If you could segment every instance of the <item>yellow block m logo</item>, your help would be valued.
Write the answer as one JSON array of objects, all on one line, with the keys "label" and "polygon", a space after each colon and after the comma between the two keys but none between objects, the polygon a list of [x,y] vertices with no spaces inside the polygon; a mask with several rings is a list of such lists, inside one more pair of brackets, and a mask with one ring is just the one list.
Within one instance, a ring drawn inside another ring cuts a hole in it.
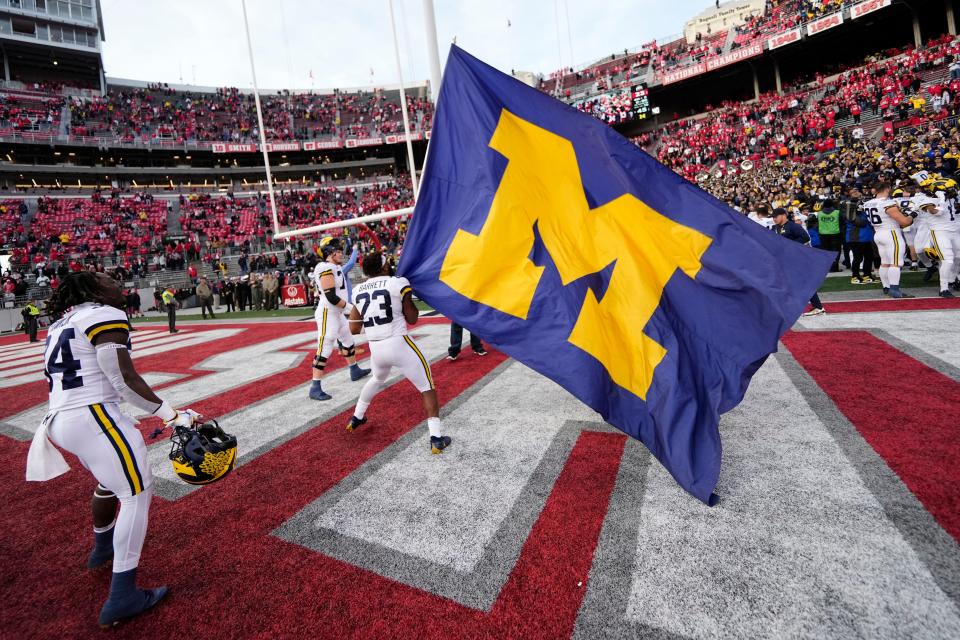
[{"label": "yellow block m logo", "polygon": [[591,211],[585,196],[574,149],[570,141],[503,110],[489,146],[505,156],[509,162],[479,236],[459,229],[444,259],[439,279],[465,297],[525,320],[543,270],[528,259],[534,240],[533,226],[536,222],[545,247],[557,267],[564,285],[616,263],[602,302],[589,290],[568,341],[599,360],[616,384],[645,399],[656,367],[666,354],[666,349],[642,332],[658,306],[665,284],[678,268],[692,279],[701,268],[701,257],[711,243],[711,238],[661,215],[629,193]]}]

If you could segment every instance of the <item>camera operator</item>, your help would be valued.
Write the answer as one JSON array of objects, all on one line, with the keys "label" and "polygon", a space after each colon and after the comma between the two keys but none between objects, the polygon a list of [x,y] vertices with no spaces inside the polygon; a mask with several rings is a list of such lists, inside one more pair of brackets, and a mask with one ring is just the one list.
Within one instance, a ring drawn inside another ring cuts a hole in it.
[{"label": "camera operator", "polygon": [[851,269],[852,273],[851,284],[867,284],[875,282],[872,273],[874,256],[873,247],[874,230],[863,208],[860,199],[861,195],[858,191],[852,190],[847,199],[840,202],[840,210],[843,217],[847,222],[846,229],[846,242],[852,253]]}]

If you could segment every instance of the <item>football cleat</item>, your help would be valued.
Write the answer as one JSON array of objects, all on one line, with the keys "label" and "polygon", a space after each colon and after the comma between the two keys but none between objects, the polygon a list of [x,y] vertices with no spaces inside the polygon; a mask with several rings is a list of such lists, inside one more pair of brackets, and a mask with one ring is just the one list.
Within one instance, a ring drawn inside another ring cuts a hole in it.
[{"label": "football cleat", "polygon": [[164,586],[145,590],[136,589],[128,597],[121,600],[113,600],[108,598],[99,615],[99,623],[102,629],[106,629],[115,626],[124,620],[134,617],[153,607],[163,599],[168,593],[168,588]]},{"label": "football cleat", "polygon": [[883,295],[889,295],[890,293],[889,287],[883,287],[882,291]]},{"label": "football cleat", "polygon": [[859,277],[855,276],[851,278],[851,284],[859,285],[864,283],[862,279]]},{"label": "football cleat", "polygon": [[458,358],[459,354],[450,354],[447,356],[447,360],[454,361],[456,361]]},{"label": "football cleat", "polygon": [[350,366],[350,375],[351,381],[357,381],[363,378],[371,373],[371,369],[362,369],[357,364]]},{"label": "football cleat", "polygon": [[112,543],[109,547],[101,549],[95,547],[88,556],[87,565],[86,564],[88,570],[95,570],[105,566],[113,559],[114,553]]},{"label": "football cleat", "polygon": [[486,356],[488,352],[483,348],[481,348],[473,351],[478,356]]},{"label": "football cleat", "polygon": [[892,298],[899,299],[914,298],[915,296],[911,294],[901,291],[898,286],[897,288],[891,288],[890,295]]},{"label": "football cleat", "polygon": [[431,452],[433,454],[439,454],[452,443],[452,438],[448,436],[439,436],[441,437],[430,436]]},{"label": "football cleat", "polygon": [[346,428],[347,432],[352,432],[367,422],[367,417],[360,419],[356,418],[355,416],[351,416],[350,420]]},{"label": "football cleat", "polygon": [[940,291],[939,296],[942,298],[955,298],[954,294],[948,289],[946,290]]},{"label": "football cleat", "polygon": [[805,317],[809,317],[814,316],[821,315],[826,313],[823,308],[814,308],[802,314]]},{"label": "football cleat", "polygon": [[311,400],[324,401],[332,399],[332,396],[323,391],[318,381],[314,381],[311,385],[308,396]]},{"label": "football cleat", "polygon": [[935,274],[938,272],[938,268],[934,266],[930,266],[932,267],[928,267],[922,278],[923,282],[930,282]]},{"label": "football cleat", "polygon": [[876,281],[873,277],[869,276],[861,276],[861,283],[866,284],[874,283]]}]

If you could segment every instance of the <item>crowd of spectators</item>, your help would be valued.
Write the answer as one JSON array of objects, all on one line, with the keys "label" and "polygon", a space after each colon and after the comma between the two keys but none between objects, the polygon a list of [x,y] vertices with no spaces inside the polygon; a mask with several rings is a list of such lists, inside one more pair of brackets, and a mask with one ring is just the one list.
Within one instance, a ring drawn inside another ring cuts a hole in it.
[{"label": "crowd of spectators", "polygon": [[[859,0],[767,0],[764,12],[748,19],[745,23],[732,27],[733,35],[726,29],[714,32],[708,27],[704,32],[694,34],[690,42],[684,35],[661,44],[656,40],[646,43],[635,52],[625,50],[599,62],[579,69],[568,67],[553,72],[539,81],[539,89],[559,97],[576,98],[581,94],[590,95],[618,88],[625,88],[650,72],[662,72],[680,69],[704,61],[709,58],[752,44],[834,12]],[[611,111],[603,111],[603,121],[618,122],[615,115],[623,110],[616,100],[609,100]],[[588,105],[591,112],[596,109],[596,105]]]},{"label": "crowd of spectators", "polygon": [[[887,60],[869,59],[864,66],[846,72],[827,82],[821,77],[809,85],[780,94],[764,94],[754,101],[724,104],[706,114],[670,123],[636,141],[654,152],[660,161],[691,180],[709,170],[723,172],[747,159],[754,164],[776,160],[807,161],[870,135],[863,125],[865,116],[872,118],[888,139],[901,127],[911,127],[956,116],[960,107],[960,69],[950,77],[949,65],[960,56],[960,40],[943,36],[920,50],[912,50]],[[922,77],[932,78],[924,87]]]},{"label": "crowd of spectators", "polygon": [[40,96],[22,92],[8,92],[0,95],[0,134],[11,132],[37,132],[57,134],[65,101],[62,97],[50,96]]},{"label": "crowd of spectators", "polygon": [[[169,140],[175,142],[208,142],[255,143],[259,138],[254,96],[234,88],[222,88],[213,93],[183,92],[164,84],[138,88],[111,87],[105,96],[96,98],[72,97],[70,107],[70,135],[111,138],[127,142],[136,141]],[[379,90],[349,93],[337,91],[331,94],[293,93],[286,91],[260,96],[266,139],[276,141],[339,137],[366,137],[402,131],[402,116],[398,92]],[[412,129],[418,131],[430,119],[433,104],[425,99],[407,96],[408,113]]]}]

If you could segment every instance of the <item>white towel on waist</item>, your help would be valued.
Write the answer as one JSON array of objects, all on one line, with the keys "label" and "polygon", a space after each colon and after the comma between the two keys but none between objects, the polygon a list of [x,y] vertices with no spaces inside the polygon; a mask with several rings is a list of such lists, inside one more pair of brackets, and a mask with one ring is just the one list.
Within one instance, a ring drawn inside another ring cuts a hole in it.
[{"label": "white towel on waist", "polygon": [[70,468],[61,453],[49,440],[46,434],[48,426],[56,413],[49,413],[45,417],[33,438],[28,452],[26,470],[26,481],[45,481],[66,473]]}]

